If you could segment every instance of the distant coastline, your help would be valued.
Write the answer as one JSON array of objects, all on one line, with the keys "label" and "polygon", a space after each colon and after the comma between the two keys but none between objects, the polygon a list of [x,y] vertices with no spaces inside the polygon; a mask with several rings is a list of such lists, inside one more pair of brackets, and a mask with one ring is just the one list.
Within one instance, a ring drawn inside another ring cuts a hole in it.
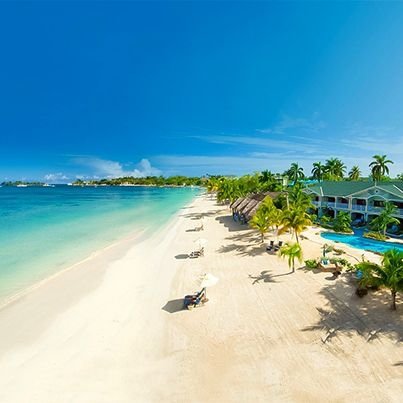
[{"label": "distant coastline", "polygon": [[97,180],[88,180],[78,179],[71,183],[65,183],[61,184],[53,183],[47,183],[36,181],[7,181],[0,184],[0,186],[9,187],[43,187],[66,186],[87,187],[110,186],[133,187],[135,186],[140,187],[198,187],[203,186],[206,182],[208,178],[198,177],[174,176],[169,177],[155,176],[150,176],[146,177],[131,177],[109,178],[105,178]]}]

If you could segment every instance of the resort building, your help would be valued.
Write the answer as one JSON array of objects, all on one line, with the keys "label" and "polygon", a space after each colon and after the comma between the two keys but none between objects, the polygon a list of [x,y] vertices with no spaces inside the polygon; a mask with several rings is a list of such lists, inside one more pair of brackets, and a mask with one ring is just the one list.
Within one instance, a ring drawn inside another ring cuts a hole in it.
[{"label": "resort building", "polygon": [[350,212],[354,221],[358,221],[366,222],[370,221],[382,211],[385,202],[391,202],[397,207],[394,216],[400,220],[402,227],[403,221],[403,181],[380,182],[338,181],[323,181],[307,187],[304,191],[312,196],[313,202],[317,210],[318,217],[325,213],[335,217],[339,211],[345,211]]}]

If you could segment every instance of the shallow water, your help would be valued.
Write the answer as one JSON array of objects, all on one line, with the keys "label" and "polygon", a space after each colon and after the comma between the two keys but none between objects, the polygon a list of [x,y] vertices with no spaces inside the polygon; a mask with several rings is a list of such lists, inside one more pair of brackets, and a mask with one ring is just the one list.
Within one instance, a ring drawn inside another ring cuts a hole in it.
[{"label": "shallow water", "polygon": [[109,187],[83,187],[58,186],[54,187],[29,187],[25,188],[7,187],[0,188],[0,301],[57,272],[85,258],[93,252],[114,242],[133,232],[145,231],[148,235],[162,227],[181,208],[190,202],[201,191],[196,188]]}]

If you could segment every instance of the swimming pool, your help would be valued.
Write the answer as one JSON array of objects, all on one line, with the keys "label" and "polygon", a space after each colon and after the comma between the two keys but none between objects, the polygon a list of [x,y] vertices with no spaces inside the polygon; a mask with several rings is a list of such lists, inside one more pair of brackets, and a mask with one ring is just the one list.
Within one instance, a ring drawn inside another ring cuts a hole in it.
[{"label": "swimming pool", "polygon": [[365,250],[369,250],[374,252],[383,253],[388,250],[394,248],[403,251],[403,243],[387,242],[379,241],[371,239],[365,238],[362,236],[364,231],[363,229],[356,229],[353,234],[340,234],[329,232],[324,232],[320,235],[324,238],[332,241],[341,242],[355,248]]}]

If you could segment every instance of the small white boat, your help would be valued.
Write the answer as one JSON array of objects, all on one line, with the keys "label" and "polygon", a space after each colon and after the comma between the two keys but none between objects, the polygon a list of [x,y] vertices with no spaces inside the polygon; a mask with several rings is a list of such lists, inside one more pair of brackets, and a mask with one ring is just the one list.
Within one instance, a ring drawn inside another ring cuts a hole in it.
[{"label": "small white boat", "polygon": [[24,184],[19,184],[15,187],[28,187],[28,185]]},{"label": "small white boat", "polygon": [[55,185],[45,183],[44,185],[43,183],[43,187],[55,187]]}]

